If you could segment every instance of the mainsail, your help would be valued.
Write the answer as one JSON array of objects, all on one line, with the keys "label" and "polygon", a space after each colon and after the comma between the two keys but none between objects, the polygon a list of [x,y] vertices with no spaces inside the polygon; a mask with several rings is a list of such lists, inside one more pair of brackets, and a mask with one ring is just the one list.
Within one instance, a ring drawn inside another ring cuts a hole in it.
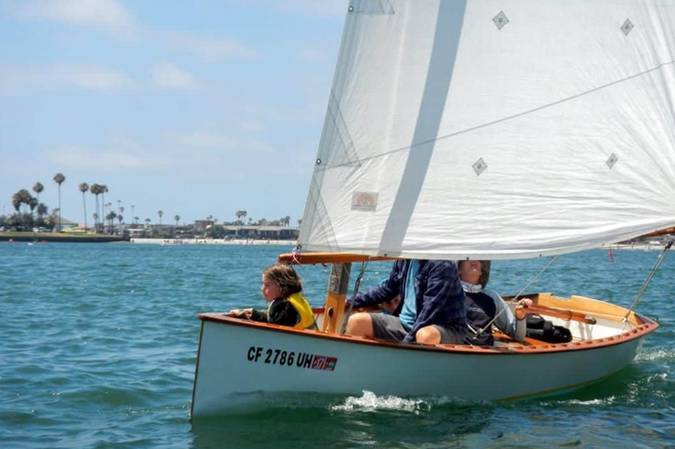
[{"label": "mainsail", "polygon": [[576,251],[626,239],[675,224],[675,0],[353,0],[349,3],[342,43],[299,240],[303,249],[421,258],[519,258]]}]

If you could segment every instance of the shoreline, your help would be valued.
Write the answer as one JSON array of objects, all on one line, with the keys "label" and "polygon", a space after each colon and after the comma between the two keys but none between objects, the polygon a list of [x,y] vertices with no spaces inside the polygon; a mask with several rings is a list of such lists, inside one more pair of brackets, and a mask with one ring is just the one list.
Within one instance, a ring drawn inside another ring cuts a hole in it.
[{"label": "shoreline", "polygon": [[166,246],[197,245],[265,245],[288,246],[294,246],[298,243],[293,240],[280,240],[240,239],[213,239],[199,238],[173,239],[151,238],[131,238],[129,243],[136,244],[150,244]]},{"label": "shoreline", "polygon": [[646,243],[641,243],[637,244],[613,244],[604,246],[604,248],[614,250],[631,250],[654,251],[658,251],[663,250],[665,246],[664,244]]},{"label": "shoreline", "polygon": [[0,232],[0,242],[57,242],[71,243],[75,242],[80,243],[102,243],[125,242],[126,240],[118,236],[99,234],[73,234],[65,233],[43,232],[36,233],[34,232],[19,232],[14,231],[10,232]]}]

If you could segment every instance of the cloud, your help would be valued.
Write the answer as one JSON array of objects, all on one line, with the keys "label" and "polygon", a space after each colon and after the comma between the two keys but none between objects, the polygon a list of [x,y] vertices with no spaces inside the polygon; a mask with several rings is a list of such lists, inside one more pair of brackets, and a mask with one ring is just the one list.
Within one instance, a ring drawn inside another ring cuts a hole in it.
[{"label": "cloud", "polygon": [[0,94],[11,94],[23,90],[33,90],[50,89],[67,85],[73,86],[90,90],[100,90],[104,91],[122,89],[133,83],[124,73],[107,68],[89,65],[56,65],[44,67],[32,67],[4,64],[0,64]]},{"label": "cloud", "polygon": [[185,34],[172,33],[168,38],[174,48],[178,48],[207,60],[219,60],[232,58],[249,60],[258,58],[259,54],[255,50],[244,43],[239,41],[225,38],[220,38],[197,36]]},{"label": "cloud", "polygon": [[175,155],[184,154],[194,155],[195,151],[201,151],[205,153],[218,154],[223,154],[231,152],[268,152],[273,150],[272,146],[263,141],[246,137],[243,138],[235,135],[226,135],[201,131],[195,131],[187,133],[166,135],[165,139],[167,147],[172,148]]},{"label": "cloud", "polygon": [[92,148],[85,148],[72,145],[64,145],[57,148],[47,151],[47,158],[52,162],[65,169],[92,169],[104,171],[110,171],[134,169],[154,168],[160,165],[165,165],[166,161],[152,157],[142,156],[143,152],[138,148],[125,148],[117,150],[100,149]]},{"label": "cloud", "polygon": [[346,14],[347,6],[343,0],[323,0],[319,1],[313,0],[274,0],[275,4],[278,8],[297,11],[298,10],[305,12],[306,14],[310,14],[322,16],[343,16]]},{"label": "cloud", "polygon": [[195,78],[189,73],[171,64],[162,64],[154,68],[152,78],[154,84],[161,87],[182,89],[191,88],[195,88],[198,84]]},{"label": "cloud", "polygon": [[50,68],[51,77],[54,81],[72,85],[92,90],[112,90],[122,88],[132,83],[126,75],[120,72],[100,67],[83,65],[61,65]]},{"label": "cloud", "polygon": [[295,13],[299,13],[311,16],[334,17],[341,17],[345,16],[347,8],[347,3],[343,0],[256,0],[254,3],[249,0],[221,0],[229,3],[241,5],[248,7],[254,6],[266,10],[272,10]]},{"label": "cloud", "polygon": [[167,140],[175,145],[182,147],[209,149],[217,149],[228,150],[234,147],[234,142],[229,138],[223,135],[213,134],[201,131],[195,131],[195,132],[184,134],[178,134],[169,136]]},{"label": "cloud", "polygon": [[117,0],[33,0],[16,3],[13,9],[17,16],[24,19],[54,21],[72,25],[89,26],[131,31],[134,27],[134,19],[130,12]]},{"label": "cloud", "polygon": [[264,131],[266,129],[265,125],[261,122],[257,120],[241,120],[238,125],[241,130],[245,132],[252,133],[256,133]]}]

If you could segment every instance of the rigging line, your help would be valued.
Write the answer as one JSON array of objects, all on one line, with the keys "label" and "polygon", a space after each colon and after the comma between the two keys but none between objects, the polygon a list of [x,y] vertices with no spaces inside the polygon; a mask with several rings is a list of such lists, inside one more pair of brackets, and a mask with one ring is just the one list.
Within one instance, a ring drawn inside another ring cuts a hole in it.
[{"label": "rigging line", "polygon": [[655,275],[659,268],[662,263],[665,259],[666,254],[673,244],[673,240],[672,239],[667,242],[657,260],[640,288],[627,312],[623,319],[625,324],[627,323],[628,317],[633,311],[639,302],[649,284]]},{"label": "rigging line", "polygon": [[[526,289],[546,271],[550,268],[550,267],[561,255],[556,255],[548,262],[549,263],[530,279],[511,301],[516,302]],[[508,305],[506,305],[484,326],[477,331],[476,334],[478,336],[482,335],[486,329],[491,329],[492,324],[496,321],[496,319],[504,313],[508,307]]]},{"label": "rigging line", "polygon": [[[638,73],[605,84],[577,94],[515,114],[451,133],[424,140],[425,141],[416,142],[406,146],[397,148],[374,155],[360,159],[357,162],[361,163],[391,154],[407,150],[417,146],[424,145],[432,142],[446,139],[505,122],[547,109],[585,96],[605,89],[643,76],[652,72],[657,71],[666,66],[675,65],[675,60],[665,62],[661,63],[656,66]],[[354,165],[354,162],[348,163],[337,164],[330,166],[324,166],[321,170],[327,170],[331,168],[337,168],[345,166]]]},{"label": "rigging line", "polygon": [[340,324],[339,331],[339,335],[344,335],[346,328],[348,319],[352,312],[354,303],[354,299],[359,290],[361,282],[366,271],[366,268],[368,264],[368,261],[363,261],[361,264],[361,268],[359,273],[355,281],[355,283],[351,301],[349,301],[349,306],[347,310],[343,315],[342,320]]}]

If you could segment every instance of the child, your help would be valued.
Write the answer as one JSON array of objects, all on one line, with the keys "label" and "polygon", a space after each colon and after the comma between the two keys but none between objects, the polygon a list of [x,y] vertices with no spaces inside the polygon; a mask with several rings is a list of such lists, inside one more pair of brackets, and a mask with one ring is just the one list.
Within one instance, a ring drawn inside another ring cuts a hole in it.
[{"label": "child", "polygon": [[306,299],[302,294],[302,284],[300,278],[291,266],[277,263],[265,269],[262,275],[261,292],[264,298],[269,304],[267,310],[246,309],[229,311],[226,315],[275,324],[291,326],[297,329],[317,328],[311,307]]}]

